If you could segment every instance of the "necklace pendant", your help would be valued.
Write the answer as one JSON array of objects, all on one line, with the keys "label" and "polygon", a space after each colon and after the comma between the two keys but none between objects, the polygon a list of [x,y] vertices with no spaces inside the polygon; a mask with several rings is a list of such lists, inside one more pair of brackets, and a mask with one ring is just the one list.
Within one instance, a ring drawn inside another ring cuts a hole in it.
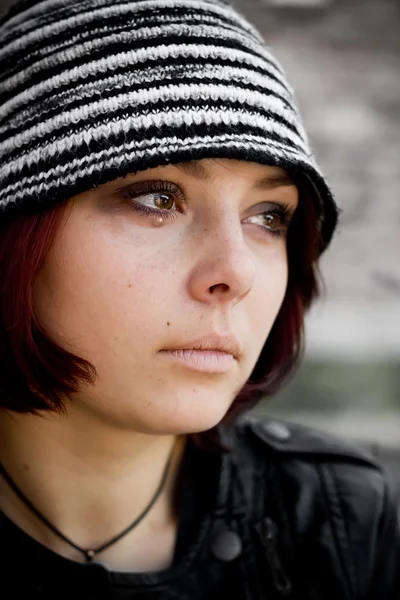
[{"label": "necklace pendant", "polygon": [[95,556],[96,554],[97,553],[93,550],[89,550],[85,552],[86,561],[89,562],[91,562]]}]

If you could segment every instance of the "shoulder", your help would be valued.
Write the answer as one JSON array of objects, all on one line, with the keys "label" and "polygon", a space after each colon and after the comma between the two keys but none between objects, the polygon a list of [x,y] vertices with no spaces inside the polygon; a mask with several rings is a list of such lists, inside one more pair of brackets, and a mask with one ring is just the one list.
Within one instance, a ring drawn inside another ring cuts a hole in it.
[{"label": "shoulder", "polygon": [[279,484],[283,489],[283,496],[291,502],[287,492],[288,488],[299,497],[307,496],[309,501],[319,505],[323,501],[332,515],[344,517],[347,527],[370,527],[373,521],[378,522],[387,507],[388,502],[394,503],[388,483],[388,476],[383,468],[367,449],[357,444],[306,426],[268,418],[247,417],[234,426],[234,438],[245,461],[254,463],[258,468],[266,470],[275,480],[279,479]]},{"label": "shoulder", "polygon": [[[377,595],[367,596],[373,598],[392,598],[389,591],[394,576],[395,562],[398,558],[399,540],[396,503],[385,471],[367,450],[356,444],[308,427],[268,418],[246,417],[238,422],[233,429],[233,445],[242,457],[242,464],[252,465],[263,475],[258,481],[264,481],[263,487],[270,489],[280,513],[284,512],[286,522],[290,523],[291,537],[304,543],[308,538],[310,546],[304,548],[309,554],[316,551],[315,558],[319,560],[318,548],[322,545],[329,549],[330,560],[337,562],[354,594],[350,597],[358,597],[355,592],[366,591],[376,586]],[[380,594],[387,589],[387,595]]]},{"label": "shoulder", "polygon": [[245,461],[252,461],[260,466],[267,465],[279,478],[283,486],[290,480],[290,485],[323,496],[331,506],[335,503],[344,510],[360,514],[359,501],[362,501],[365,517],[380,514],[384,509],[388,494],[386,473],[368,450],[362,446],[312,428],[279,420],[252,416],[240,420],[233,429],[234,442],[242,451]]},{"label": "shoulder", "polygon": [[379,465],[373,457],[371,453],[359,445],[310,427],[270,418],[250,416],[240,420],[235,425],[233,432],[235,438],[253,446],[258,446],[259,451],[274,454],[281,459],[285,457],[315,462],[327,462],[348,463],[362,465],[375,469],[380,469]]}]

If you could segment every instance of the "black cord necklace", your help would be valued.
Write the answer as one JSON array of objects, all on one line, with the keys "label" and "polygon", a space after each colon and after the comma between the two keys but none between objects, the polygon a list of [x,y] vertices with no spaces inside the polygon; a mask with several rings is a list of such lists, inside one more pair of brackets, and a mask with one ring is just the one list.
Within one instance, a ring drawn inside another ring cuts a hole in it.
[{"label": "black cord necklace", "polygon": [[136,518],[134,522],[125,529],[110,540],[98,547],[94,549],[87,550],[74,543],[54,526],[32,503],[23,493],[13,480],[6,470],[3,464],[0,463],[0,473],[4,479],[17,496],[53,533],[66,542],[72,547],[83,554],[87,562],[92,562],[96,555],[117,542],[139,524],[151,509],[159,497],[163,489],[166,482],[172,460],[172,451],[162,475],[161,481],[153,497],[148,505],[142,513]]}]

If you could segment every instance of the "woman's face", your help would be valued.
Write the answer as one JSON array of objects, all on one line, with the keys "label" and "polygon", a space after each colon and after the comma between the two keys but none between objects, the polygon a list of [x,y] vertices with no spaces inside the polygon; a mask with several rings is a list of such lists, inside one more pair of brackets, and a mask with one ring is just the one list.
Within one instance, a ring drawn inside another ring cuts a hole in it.
[{"label": "woman's face", "polygon": [[[288,224],[298,202],[297,190],[282,169],[229,159],[207,160],[151,169],[119,179],[71,199],[65,220],[35,284],[35,308],[37,316],[52,338],[68,350],[90,361],[99,375],[94,386],[82,386],[69,408],[121,428],[150,433],[190,433],[209,429],[220,421],[252,372],[282,303],[287,283],[286,235]],[[192,342],[208,335],[235,337],[238,345],[236,356],[194,352],[167,353],[163,350],[193,346]]]}]

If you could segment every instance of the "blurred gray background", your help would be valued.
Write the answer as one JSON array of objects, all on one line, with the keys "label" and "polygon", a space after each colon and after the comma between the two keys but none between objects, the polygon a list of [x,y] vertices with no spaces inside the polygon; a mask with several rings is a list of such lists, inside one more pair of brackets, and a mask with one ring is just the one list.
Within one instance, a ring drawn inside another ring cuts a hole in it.
[{"label": "blurred gray background", "polygon": [[[389,468],[400,489],[400,140],[400,3],[395,0],[234,0],[234,4],[256,24],[286,71],[296,92],[313,148],[334,190],[343,213],[336,239],[322,260],[322,272],[326,285],[325,297],[315,306],[307,320],[307,350],[304,364],[291,384],[279,395],[257,409],[263,413],[316,426],[333,433],[358,440],[372,448]],[[0,14],[11,4],[11,0],[0,0]]]}]

